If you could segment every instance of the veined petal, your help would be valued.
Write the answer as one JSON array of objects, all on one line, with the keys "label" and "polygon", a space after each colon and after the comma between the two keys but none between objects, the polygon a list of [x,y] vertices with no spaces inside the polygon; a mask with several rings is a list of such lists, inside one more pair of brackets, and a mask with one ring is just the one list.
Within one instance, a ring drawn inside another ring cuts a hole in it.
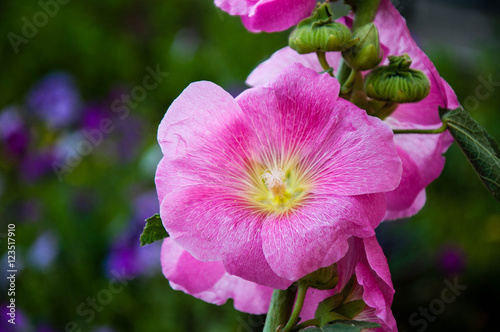
[{"label": "veined petal", "polygon": [[210,262],[204,262],[197,260],[186,251],[176,244],[173,239],[168,238],[163,241],[161,260],[163,273],[170,282],[173,289],[179,290],[210,303],[221,305],[231,298],[233,299],[234,305],[237,310],[253,314],[262,314],[267,312],[272,294],[272,288],[262,286],[228,274],[225,270],[222,261]]},{"label": "veined petal", "polygon": [[287,71],[269,85],[249,90],[236,99],[246,115],[254,115],[248,118],[260,142],[269,146],[271,156],[265,156],[271,159],[280,154],[290,158],[297,158],[301,171],[307,179],[312,182],[336,195],[358,195],[389,191],[395,189],[399,183],[401,172],[400,160],[394,154],[393,134],[381,120],[372,117],[368,117],[365,112],[351,103],[337,97],[340,88],[338,82],[326,74],[319,75],[313,71],[305,69],[299,64],[292,64]]},{"label": "veined petal", "polygon": [[[312,69],[317,72],[322,72],[323,70],[315,53],[310,53],[301,55],[291,48],[287,46],[277,51],[267,60],[257,66],[248,77],[246,80],[246,84],[253,87],[258,86],[265,85],[271,81],[280,74],[292,64],[295,63],[301,63],[304,67]],[[340,52],[329,52],[325,54],[328,62],[336,70],[341,58]]]},{"label": "veined petal", "polygon": [[267,220],[263,227],[262,232],[264,254],[271,267],[278,275],[290,280],[297,280],[311,272],[339,261],[346,254],[348,247],[348,239],[353,235],[360,237],[374,236],[374,228],[382,219],[385,213],[384,198],[382,194],[345,197],[336,197],[327,193],[311,198],[304,208],[298,210],[286,217],[277,216],[273,219]]}]

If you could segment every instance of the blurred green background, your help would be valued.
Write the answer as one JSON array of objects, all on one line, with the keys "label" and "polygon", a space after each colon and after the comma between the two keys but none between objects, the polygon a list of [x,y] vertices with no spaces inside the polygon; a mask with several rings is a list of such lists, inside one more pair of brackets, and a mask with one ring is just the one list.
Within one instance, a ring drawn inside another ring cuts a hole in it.
[{"label": "blurred green background", "polygon": [[[156,129],[170,103],[191,81],[210,80],[236,95],[244,89],[244,79],[256,65],[287,44],[288,32],[269,34],[252,34],[246,31],[237,17],[232,17],[216,8],[211,0],[171,1],[87,0],[83,1],[0,1],[0,140],[0,254],[2,265],[0,285],[0,331],[132,331],[260,331],[265,317],[247,315],[234,310],[231,303],[221,306],[211,305],[171,289],[161,273],[158,245],[140,248],[138,239],[146,218],[159,210],[154,187],[155,167],[161,156],[156,141]],[[378,237],[388,257],[396,292],[393,309],[401,331],[494,331],[500,295],[500,206],[483,187],[457,146],[453,145],[446,154],[447,162],[442,176],[428,188],[428,200],[423,210],[411,220],[386,223],[378,227]],[[487,97],[478,97],[477,89],[485,79],[500,82],[498,2],[486,1],[393,1],[407,19],[416,39],[433,61],[441,74],[454,88],[460,100],[494,137],[500,139],[500,111],[499,84],[491,86]],[[16,224],[16,295],[17,323],[14,329],[7,322],[7,224]],[[412,315],[434,304],[446,286],[444,279],[468,287],[457,298],[427,320],[425,326],[411,321]],[[64,165],[83,139],[100,126],[104,119],[110,119],[113,129],[102,137],[93,136],[97,143],[86,147],[89,153],[70,161],[71,167],[54,172],[54,161]],[[137,89],[151,68],[166,73],[156,87],[148,90]],[[127,107],[131,114],[113,112],[112,105],[125,105],[120,95],[146,91]],[[127,276],[116,292],[110,292],[113,278],[117,273]],[[86,301],[99,296],[105,303],[94,308]],[[61,113],[56,115],[45,110],[55,103]]]}]

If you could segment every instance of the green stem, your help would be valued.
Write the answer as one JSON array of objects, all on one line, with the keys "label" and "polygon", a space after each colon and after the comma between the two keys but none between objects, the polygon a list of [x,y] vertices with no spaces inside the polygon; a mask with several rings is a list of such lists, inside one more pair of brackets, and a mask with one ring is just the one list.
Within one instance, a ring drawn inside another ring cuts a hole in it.
[{"label": "green stem", "polygon": [[[358,28],[373,21],[374,19],[381,0],[358,0],[360,1],[355,1],[356,5],[356,9],[354,21],[350,31],[354,31]],[[338,70],[337,75],[339,81],[342,87],[349,77],[351,72],[351,68],[341,59]]]},{"label": "green stem", "polygon": [[438,128],[434,129],[395,129],[393,130],[394,134],[437,134],[442,133],[446,131],[448,126],[447,122],[443,122],[442,126]]},{"label": "green stem", "polygon": [[305,321],[299,324],[293,328],[291,332],[295,332],[307,327],[312,326],[317,326],[319,325],[319,321],[316,319],[312,319]]},{"label": "green stem", "polygon": [[375,116],[383,120],[389,116],[395,111],[399,104],[397,103],[388,102],[374,112],[373,116]]},{"label": "green stem", "polygon": [[304,301],[307,291],[308,287],[308,283],[306,282],[301,282],[299,281],[298,285],[298,289],[297,296],[295,300],[295,304],[292,313],[288,322],[284,328],[283,327],[282,332],[287,332],[291,330],[295,325],[299,318],[299,315],[302,309]]},{"label": "green stem", "polygon": [[335,77],[332,70],[330,70],[331,68],[326,59],[326,52],[318,51],[316,53],[319,61],[324,71],[328,72],[332,77]]},{"label": "green stem", "polygon": [[379,5],[381,0],[361,0],[357,2],[355,16],[354,21],[352,27],[352,31],[354,31],[358,28],[373,21],[377,12]]},{"label": "green stem", "polygon": [[262,332],[275,332],[278,327],[285,325],[289,318],[292,310],[293,305],[297,290],[295,286],[292,286],[285,290],[274,289],[270,305],[266,319],[264,328]]},{"label": "green stem", "polygon": [[354,70],[351,70],[350,74],[345,82],[342,86],[341,89],[341,94],[348,94],[351,92],[352,86],[354,82],[357,75],[358,71]]}]

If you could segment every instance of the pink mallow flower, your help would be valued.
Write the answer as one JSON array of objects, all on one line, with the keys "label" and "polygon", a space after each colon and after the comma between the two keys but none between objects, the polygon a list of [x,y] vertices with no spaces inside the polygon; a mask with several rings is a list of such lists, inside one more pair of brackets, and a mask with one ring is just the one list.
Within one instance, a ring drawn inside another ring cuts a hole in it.
[{"label": "pink mallow flower", "polygon": [[[450,86],[439,75],[436,69],[430,60],[416,44],[412,38],[404,19],[389,0],[382,0],[374,21],[379,31],[380,39],[385,57],[382,64],[388,64],[387,56],[408,53],[413,61],[411,68],[422,70],[428,77],[431,83],[431,90],[429,96],[417,103],[399,105],[395,112],[383,121],[390,127],[396,129],[416,128],[421,129],[437,128],[441,126],[441,122],[438,112],[438,106],[452,109],[459,106],[457,98]],[[426,200],[425,188],[439,176],[444,166],[445,159],[442,155],[452,143],[452,136],[446,132],[441,134],[409,134],[395,135],[394,140],[397,146],[398,153],[403,163],[403,172],[400,185],[396,190],[386,193],[387,205],[387,212],[385,219],[390,220],[412,216],[422,208]],[[318,72],[323,71],[315,54],[300,55],[288,46],[274,53],[272,57],[257,67],[250,75],[247,80],[247,84],[251,86],[257,86],[265,84],[278,75],[292,63],[299,63]],[[342,55],[337,52],[326,54],[329,64],[337,70]],[[350,26],[352,22],[352,17],[345,17],[338,20]]]},{"label": "pink mallow flower", "polygon": [[336,79],[295,64],[267,85],[246,90],[235,99],[220,87],[210,82],[194,82],[172,103],[159,127],[158,138],[164,157],[158,166],[155,180],[160,203],[161,220],[170,236],[193,256],[202,261],[222,261],[228,273],[270,287],[283,289],[310,272],[337,262],[348,251],[347,239],[352,236],[367,237],[374,235],[374,228],[381,222],[386,210],[384,192],[392,190],[400,183],[401,163],[394,146],[392,131],[379,119],[367,116],[365,111],[338,97],[340,88]]},{"label": "pink mallow flower", "polygon": [[231,15],[236,15],[241,16],[242,22],[249,31],[254,32],[273,32],[285,30],[296,24],[301,20],[311,15],[316,3],[316,0],[296,0],[292,1],[288,0],[215,0],[215,5]]},{"label": "pink mallow flower", "polygon": [[[300,315],[302,321],[312,319],[319,303],[328,297],[340,292],[354,275],[353,287],[345,302],[363,300],[367,306],[353,319],[380,323],[381,327],[380,331],[396,331],[396,323],[390,308],[392,303],[394,292],[387,261],[374,235],[366,239],[352,238],[348,241],[349,247],[347,254],[337,263],[337,269],[339,276],[339,283],[335,289],[323,291],[310,288],[307,293],[302,311]],[[273,289],[228,274],[225,270],[222,261],[208,262],[203,262],[196,259],[177,244],[170,237],[163,241],[161,257],[162,271],[173,289],[179,290],[210,303],[221,305],[231,298],[237,310],[253,314],[263,314],[268,311]]]}]

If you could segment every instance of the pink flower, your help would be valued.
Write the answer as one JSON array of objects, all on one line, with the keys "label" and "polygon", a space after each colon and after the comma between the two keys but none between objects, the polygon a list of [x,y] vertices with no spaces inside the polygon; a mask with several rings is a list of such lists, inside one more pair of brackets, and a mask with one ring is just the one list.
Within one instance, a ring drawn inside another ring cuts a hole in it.
[{"label": "pink flower", "polygon": [[[352,238],[348,240],[349,248],[346,255],[338,263],[339,283],[335,289],[323,291],[312,289],[308,290],[300,316],[302,321],[312,319],[319,303],[328,297],[340,292],[354,275],[355,278],[352,289],[345,302],[363,300],[367,306],[353,319],[376,322],[381,325],[381,331],[396,331],[396,323],[390,308],[392,303],[394,292],[387,261],[375,237],[365,238]],[[204,262],[197,260],[173,241],[170,237],[163,241],[161,261],[163,272],[173,289],[179,290],[210,303],[220,305],[224,303],[231,297],[234,301],[234,305],[237,310],[253,314],[263,314],[268,311],[273,289],[227,274],[221,261],[211,262]]]},{"label": "pink flower", "polygon": [[267,312],[270,304],[273,289],[228,274],[225,270],[222,261],[208,262],[204,262],[197,260],[173,241],[171,238],[166,238],[163,242],[161,254],[161,262],[163,274],[170,282],[171,287],[176,290],[180,290],[195,297],[207,302],[219,305],[223,304],[231,297],[234,301],[234,306],[237,310],[253,314],[262,314]]},{"label": "pink flower", "polygon": [[[413,60],[412,68],[421,70],[429,77],[431,84],[431,91],[428,97],[417,103],[399,105],[396,111],[389,117],[384,120],[389,127],[398,129],[411,128],[428,129],[440,127],[441,123],[438,112],[438,106],[445,107],[452,109],[458,107],[458,101],[452,89],[439,75],[436,69],[430,60],[414,42],[403,18],[389,0],[382,0],[374,22],[379,30],[380,40],[384,49],[385,58],[382,64],[388,64],[387,56],[408,53]],[[398,153],[403,163],[403,173],[400,185],[396,190],[386,193],[387,209],[386,220],[408,217],[417,213],[423,206],[426,200],[425,187],[438,177],[444,166],[445,159],[442,155],[452,143],[451,135],[446,132],[442,134],[428,135],[407,134],[395,136]],[[315,54],[300,55],[290,48],[286,47],[273,54],[271,58],[260,65],[251,73],[247,80],[247,84],[254,86],[265,84],[271,80],[292,63],[300,63],[319,72],[323,70],[319,64]],[[327,53],[327,59],[330,65],[337,69],[341,58],[340,53]],[[345,17],[340,20],[350,26],[353,20],[349,17]]]},{"label": "pink flower", "polygon": [[318,303],[331,296],[341,291],[346,285],[351,277],[355,276],[355,281],[351,290],[347,298],[344,303],[352,301],[361,300],[365,301],[366,307],[353,319],[360,321],[367,321],[379,323],[382,326],[376,330],[381,331],[397,331],[396,322],[392,313],[391,308],[394,292],[387,260],[384,255],[382,249],[378,243],[375,236],[368,238],[354,238],[349,239],[349,250],[345,256],[337,263],[337,268],[339,276],[339,281],[337,287],[332,290],[323,290],[309,289],[307,293],[302,311],[300,316],[302,321],[314,318],[314,314]]},{"label": "pink flower", "polygon": [[292,1],[286,0],[215,0],[215,5],[231,15],[237,15],[241,16],[242,22],[249,31],[254,32],[273,32],[285,30],[296,24],[301,20],[311,15],[316,3],[314,0],[296,0]]},{"label": "pink flower", "polygon": [[158,138],[163,154],[155,179],[160,202],[160,213],[164,226],[172,238],[195,258],[202,261],[222,261],[227,273],[270,287],[283,289],[310,272],[337,262],[347,251],[347,239],[352,236],[367,237],[374,235],[374,229],[382,219],[386,210],[384,192],[396,189],[401,177],[401,163],[395,149],[392,131],[378,119],[371,117],[351,103],[338,97],[340,87],[338,82],[326,74],[321,75],[296,63],[266,86],[246,90],[235,99],[217,85],[209,82],[192,83],[173,103],[160,124]]}]

